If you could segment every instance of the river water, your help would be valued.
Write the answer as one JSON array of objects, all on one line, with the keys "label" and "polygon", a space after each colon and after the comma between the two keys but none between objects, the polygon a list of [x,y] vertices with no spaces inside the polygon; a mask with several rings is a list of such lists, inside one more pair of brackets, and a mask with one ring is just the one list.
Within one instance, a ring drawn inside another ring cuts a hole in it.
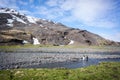
[{"label": "river water", "polygon": [[39,65],[34,65],[25,67],[28,68],[71,68],[72,69],[77,68],[86,67],[92,65],[96,65],[100,63],[101,62],[120,62],[120,58],[114,58],[100,59],[95,59],[97,58],[94,59],[92,58],[87,61],[82,60],[74,62],[61,62],[57,63],[59,62],[54,63],[50,63]]},{"label": "river water", "polygon": [[[96,65],[100,63],[101,62],[120,62],[120,55],[119,51],[118,53],[75,53],[77,54],[73,53],[63,53],[65,54],[61,53],[8,53],[0,52],[0,69],[5,69],[22,68],[79,68],[88,66],[92,65]],[[80,58],[84,55],[88,55],[88,61],[83,60]]]}]

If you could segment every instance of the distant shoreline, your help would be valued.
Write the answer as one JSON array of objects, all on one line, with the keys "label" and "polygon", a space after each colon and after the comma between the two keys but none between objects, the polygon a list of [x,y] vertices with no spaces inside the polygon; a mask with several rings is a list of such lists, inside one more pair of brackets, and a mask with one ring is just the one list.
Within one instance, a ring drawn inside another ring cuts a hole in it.
[{"label": "distant shoreline", "polygon": [[46,52],[47,53],[53,53],[51,52],[56,53],[56,52],[59,53],[64,52],[62,53],[67,52],[73,53],[78,52],[120,52],[120,47],[108,46],[102,46],[104,47],[100,46],[38,46],[40,45],[34,46],[29,45],[31,46],[28,45],[27,47],[26,45],[24,46],[20,45],[22,46],[18,45],[20,46],[15,45],[17,46],[0,46],[0,52],[11,52],[22,53],[20,52],[24,53],[28,52],[29,53],[36,53],[37,52],[42,53]]}]

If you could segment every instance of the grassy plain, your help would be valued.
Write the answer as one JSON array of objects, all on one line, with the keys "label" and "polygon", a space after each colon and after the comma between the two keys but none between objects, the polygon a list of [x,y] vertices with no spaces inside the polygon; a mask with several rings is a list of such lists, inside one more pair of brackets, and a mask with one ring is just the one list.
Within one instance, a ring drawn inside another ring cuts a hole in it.
[{"label": "grassy plain", "polygon": [[34,45],[29,44],[25,45],[11,45],[7,46],[9,45],[1,46],[0,47],[0,53],[1,51],[4,52],[18,52],[23,50],[27,52],[28,51],[32,51],[30,50],[38,52],[37,51],[39,52],[40,51],[44,52],[44,49],[46,53],[46,51],[49,52],[50,50],[50,53],[52,49],[52,52],[61,52],[66,51],[71,52],[69,51],[74,52],[74,51],[81,52],[90,52],[90,51],[94,52],[98,51],[99,52],[104,51],[102,52],[106,51],[111,52],[116,51],[120,51],[120,47],[114,46],[80,46],[68,45],[62,46],[64,45],[59,46],[47,45]]}]

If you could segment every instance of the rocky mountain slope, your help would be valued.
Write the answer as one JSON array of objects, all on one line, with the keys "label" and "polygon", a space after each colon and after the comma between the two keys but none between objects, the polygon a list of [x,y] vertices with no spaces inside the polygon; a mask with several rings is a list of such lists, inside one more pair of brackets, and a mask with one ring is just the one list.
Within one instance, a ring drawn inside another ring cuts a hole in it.
[{"label": "rocky mountain slope", "polygon": [[58,23],[48,20],[35,18],[28,16],[25,15],[20,13],[13,9],[5,8],[0,8],[0,45],[5,45],[20,44],[24,44],[28,43],[33,44],[35,43],[34,39],[38,40],[37,41],[37,43],[42,44],[49,44],[58,46],[59,45],[115,45],[119,46],[120,44],[120,43],[108,40],[107,40],[103,38],[98,35],[92,33],[85,30],[82,30],[68,27],[60,23]]}]

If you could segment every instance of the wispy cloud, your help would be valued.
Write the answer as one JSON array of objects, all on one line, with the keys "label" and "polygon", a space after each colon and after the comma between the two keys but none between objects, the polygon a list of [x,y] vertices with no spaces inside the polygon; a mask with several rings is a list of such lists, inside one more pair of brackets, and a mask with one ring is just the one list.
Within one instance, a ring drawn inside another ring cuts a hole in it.
[{"label": "wispy cloud", "polygon": [[20,0],[19,1],[18,0],[19,4],[24,5],[28,5],[28,2]]},{"label": "wispy cloud", "polygon": [[46,2],[44,3],[48,5],[49,6],[54,7],[58,6],[56,7],[61,6],[61,4],[63,4],[65,0],[49,0]]},{"label": "wispy cloud", "polygon": [[52,7],[53,6],[57,6],[58,2],[58,0],[50,0],[46,2],[47,5]]},{"label": "wispy cloud", "polygon": [[[111,12],[112,11],[115,9],[116,5],[113,4],[115,3],[111,1],[113,0],[77,0],[77,3],[76,0],[66,0],[61,6],[61,8],[67,11],[71,11],[71,16],[74,16],[72,17],[77,19],[75,20],[79,20],[79,21],[84,23],[85,24],[90,26],[103,27],[108,27],[106,28],[111,27],[109,28],[114,27],[116,27],[116,23],[114,23],[114,21],[109,20],[111,19],[107,19],[112,16],[115,16],[113,15],[109,15]],[[109,22],[111,25],[108,24]],[[98,24],[99,22],[99,26]],[[106,25],[107,23],[108,25]]]},{"label": "wispy cloud", "polygon": [[18,9],[18,7],[16,3],[17,3],[17,0],[6,0],[8,1],[4,0],[0,0],[0,7],[6,7],[11,8]]},{"label": "wispy cloud", "polygon": [[20,13],[24,14],[31,15],[31,12],[27,10],[19,10]]},{"label": "wispy cloud", "polygon": [[63,10],[58,7],[53,8],[49,8],[45,6],[35,6],[34,8],[36,9],[34,13],[33,11],[33,14],[37,14],[42,16],[43,18],[43,16],[47,19],[49,19],[54,20],[59,18],[60,17],[64,16],[64,14]]},{"label": "wispy cloud", "polygon": [[29,3],[33,3],[35,1],[33,0],[29,0]]},{"label": "wispy cloud", "polygon": [[119,33],[108,34],[100,33],[101,36],[109,40],[117,41],[120,42],[120,33],[118,32]]},{"label": "wispy cloud", "polygon": [[[76,21],[82,22],[84,25],[89,26],[99,27],[110,28],[117,27],[119,23],[118,22],[116,19],[116,17],[113,17],[117,14],[112,12],[115,11],[117,7],[117,0],[116,2],[112,0],[49,0],[46,2],[47,3],[45,4],[53,8],[51,8],[49,12],[49,9],[48,7],[47,10],[49,15],[53,15],[53,13],[51,12],[58,13],[53,9],[51,9],[54,8],[58,7],[57,8],[57,9],[62,11],[63,13],[64,14],[68,14],[67,12],[69,11],[69,16],[67,15],[67,16],[65,15],[64,18],[63,16],[61,20],[70,21],[71,17],[72,18]],[[57,16],[61,16],[60,17],[62,16],[58,14]],[[42,11],[41,13],[43,13]],[[57,18],[56,16],[55,18]]]},{"label": "wispy cloud", "polygon": [[28,2],[20,0],[19,1],[18,0],[19,4],[24,5],[28,5]]}]

